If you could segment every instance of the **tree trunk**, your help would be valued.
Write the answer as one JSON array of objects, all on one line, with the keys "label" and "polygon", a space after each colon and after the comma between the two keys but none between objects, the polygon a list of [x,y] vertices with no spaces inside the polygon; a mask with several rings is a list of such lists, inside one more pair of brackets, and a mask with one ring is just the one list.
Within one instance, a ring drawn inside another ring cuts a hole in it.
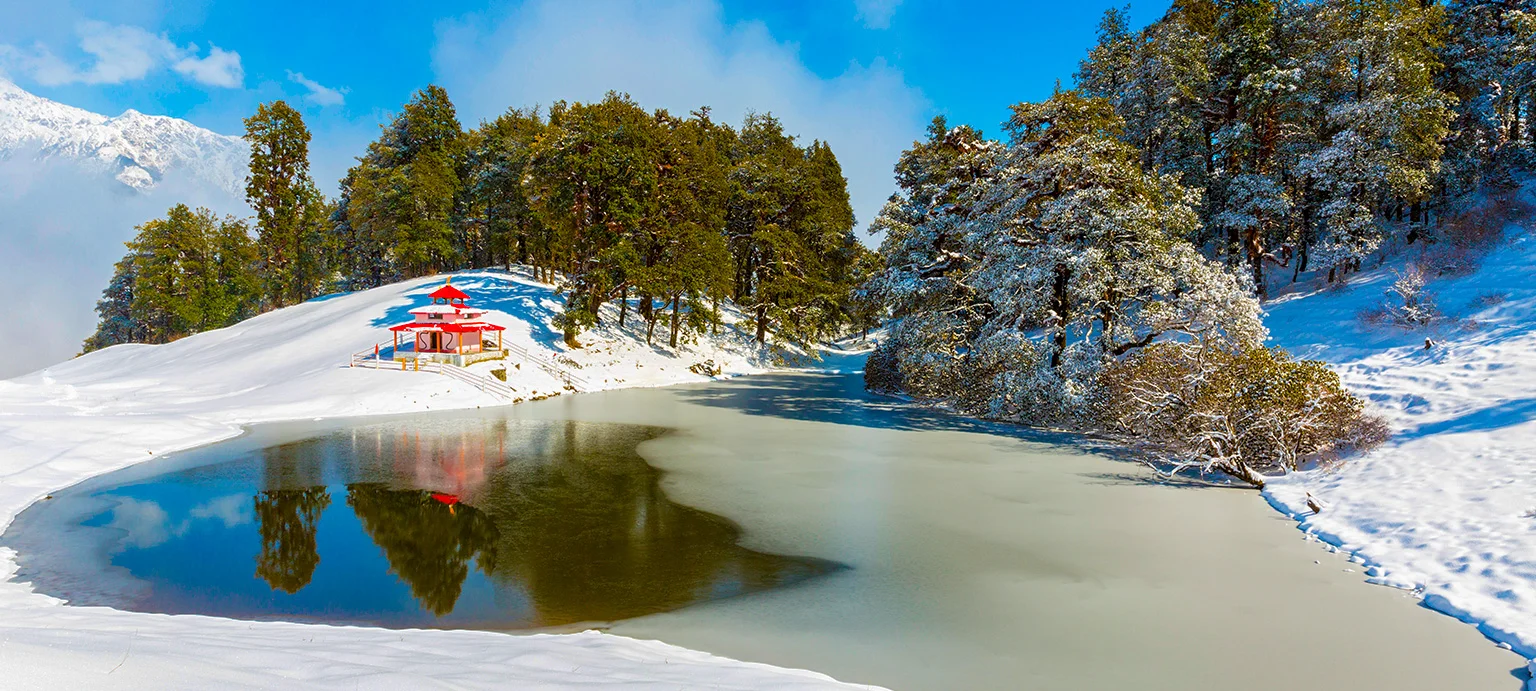
[{"label": "tree trunk", "polygon": [[671,330],[669,342],[669,346],[675,349],[677,346],[677,342],[679,327],[679,320],[680,294],[674,294],[671,304]]},{"label": "tree trunk", "polygon": [[1265,282],[1263,263],[1264,250],[1262,246],[1262,235],[1257,228],[1246,231],[1245,246],[1253,279],[1258,297],[1261,301],[1267,298],[1267,288]]},{"label": "tree trunk", "polygon": [[627,315],[628,299],[628,295],[629,287],[626,285],[621,288],[620,297],[620,313],[618,321],[618,326],[622,329],[625,325]]},{"label": "tree trunk", "polygon": [[1261,490],[1265,488],[1265,481],[1263,475],[1244,462],[1240,461],[1228,461],[1221,464],[1219,468],[1228,474]]},{"label": "tree trunk", "polygon": [[1068,292],[1070,276],[1070,270],[1065,264],[1058,264],[1055,268],[1052,303],[1052,308],[1056,315],[1057,321],[1057,332],[1052,336],[1053,346],[1050,361],[1050,366],[1053,370],[1057,368],[1066,346],[1069,320]]},{"label": "tree trunk", "polygon": [[756,307],[755,313],[756,317],[756,339],[759,344],[765,343],[766,334],[767,312],[767,305],[761,304]]}]

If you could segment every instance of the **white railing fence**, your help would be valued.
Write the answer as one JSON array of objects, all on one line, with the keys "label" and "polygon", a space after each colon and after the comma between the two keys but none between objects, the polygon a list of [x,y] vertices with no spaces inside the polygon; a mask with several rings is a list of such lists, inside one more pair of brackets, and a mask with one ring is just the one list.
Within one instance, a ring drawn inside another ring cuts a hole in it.
[{"label": "white railing fence", "polygon": [[415,360],[396,361],[392,359],[385,360],[383,354],[386,350],[381,347],[375,348],[351,354],[348,366],[387,370],[416,371],[440,374],[474,386],[484,392],[506,400],[513,400],[517,398],[515,391],[505,383],[494,378],[478,374],[457,366],[426,360]]},{"label": "white railing fence", "polygon": [[[387,370],[421,371],[439,374],[470,384],[489,394],[508,400],[513,400],[517,398],[513,389],[504,382],[454,365],[427,360],[415,359],[394,361],[394,349],[380,344],[372,348],[354,353],[349,358],[348,366]],[[570,390],[580,392],[591,388],[589,382],[584,378],[571,373],[559,364],[512,343],[503,343],[504,349],[519,360],[538,367],[558,379]]]},{"label": "white railing fence", "polygon": [[512,355],[525,362],[531,363],[560,380],[569,388],[574,391],[584,391],[592,388],[586,379],[572,373],[566,368],[553,361],[532,352],[514,343],[503,343],[503,347]]}]

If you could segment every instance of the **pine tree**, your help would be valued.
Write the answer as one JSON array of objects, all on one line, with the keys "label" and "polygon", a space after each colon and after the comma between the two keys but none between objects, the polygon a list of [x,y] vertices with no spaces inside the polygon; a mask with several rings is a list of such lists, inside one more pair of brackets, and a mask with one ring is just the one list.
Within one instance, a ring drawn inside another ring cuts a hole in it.
[{"label": "pine tree", "polygon": [[1423,202],[1438,171],[1450,119],[1452,98],[1437,88],[1434,77],[1440,65],[1437,53],[1444,28],[1442,7],[1413,0],[1330,0],[1313,9],[1311,28],[1318,51],[1310,66],[1320,92],[1313,95],[1327,105],[1320,138],[1325,144],[1299,162],[1299,172],[1311,179],[1324,199],[1320,211],[1327,230],[1318,250],[1318,259],[1327,265],[1346,267],[1377,249],[1384,234],[1382,208]]},{"label": "pine tree", "polygon": [[258,270],[260,263],[257,245],[251,238],[247,224],[233,217],[227,217],[215,225],[204,225],[204,231],[209,237],[212,282],[205,296],[204,328],[215,328],[234,324],[256,315],[262,299],[261,282]]},{"label": "pine tree", "polygon": [[227,326],[255,314],[261,299],[256,250],[245,223],[230,216],[222,220],[206,209],[193,210],[184,205],[176,205],[161,219],[154,219],[138,227],[136,237],[127,244],[129,252],[117,266],[115,275],[97,309],[102,318],[97,331],[86,343],[87,350],[125,342],[162,343],[205,330]]},{"label": "pine tree", "polygon": [[86,339],[82,347],[82,354],[119,344],[147,342],[148,336],[147,331],[134,317],[132,310],[137,276],[136,269],[138,261],[137,253],[131,252],[116,264],[112,277],[95,309],[99,317],[98,325],[94,334]]},{"label": "pine tree", "polygon": [[245,139],[251,147],[250,168],[246,186],[246,200],[255,212],[266,300],[276,308],[313,297],[323,278],[319,274],[320,249],[312,246],[315,237],[312,205],[324,203],[309,177],[308,145],[311,137],[299,113],[279,99],[269,104],[259,104],[256,114],[245,120]]},{"label": "pine tree", "polygon": [[397,278],[423,275],[460,267],[464,253],[456,237],[461,220],[456,216],[463,205],[464,151],[463,133],[445,89],[434,85],[421,90],[383,130],[342,182],[343,198],[336,206],[340,212],[329,224],[341,247],[351,284],[372,287]]},{"label": "pine tree", "polygon": [[773,115],[749,114],[733,146],[732,193],[726,220],[728,242],[736,260],[735,295],[737,303],[752,311],[758,342],[765,342],[770,329],[782,340],[792,343],[807,343],[827,336],[839,302],[847,297],[853,256],[848,248],[854,219],[846,198],[846,182],[830,149],[817,141],[802,150]]},{"label": "pine tree", "polygon": [[[868,376],[872,384],[953,401],[965,410],[1012,418],[1073,420],[1090,413],[1103,364],[1175,333],[1215,347],[1239,347],[1262,342],[1263,330],[1249,284],[1207,260],[1184,240],[1198,224],[1191,194],[1170,177],[1150,175],[1140,168],[1139,153],[1123,141],[1123,124],[1108,102],[1066,90],[1043,102],[1017,105],[1007,125],[1012,142],[1005,150],[960,138],[958,130],[918,145],[898,166],[898,175],[916,171],[938,183],[892,202],[879,223],[898,232],[881,247],[884,269],[875,282],[880,292],[895,296],[892,333],[871,358]],[[943,200],[923,212],[918,197]],[[926,159],[940,165],[923,169],[912,165]],[[979,163],[991,163],[991,170],[975,170]],[[949,170],[950,180],[932,174]]]},{"label": "pine tree", "polygon": [[[1003,147],[969,126],[950,127],[942,115],[931,122],[925,140],[916,142],[896,161],[895,172],[899,192],[892,196],[870,227],[884,236],[878,252],[880,268],[867,278],[861,292],[891,314],[891,343],[900,343],[900,350],[925,354],[905,361],[902,374],[889,381],[875,382],[877,388],[903,390],[922,398],[938,398],[955,389],[944,373],[963,357],[962,352],[992,312],[965,278],[981,256],[969,223],[983,212],[978,200],[993,180]],[[890,356],[895,347],[874,354],[874,371],[880,372],[879,361]],[[894,366],[887,374],[897,375]]]},{"label": "pine tree", "polygon": [[621,293],[635,254],[634,237],[644,220],[654,214],[658,170],[653,157],[660,133],[654,119],[625,94],[609,93],[601,103],[589,104],[557,102],[549,111],[550,132],[539,140],[532,153],[528,193],[543,223],[558,233],[566,258],[566,304],[559,321],[567,343],[576,347],[579,332],[598,323],[601,304]]},{"label": "pine tree", "polygon": [[478,128],[479,137],[471,152],[470,178],[466,181],[476,214],[484,217],[473,222],[483,227],[485,240],[488,246],[485,261],[489,263],[531,263],[540,271],[553,265],[554,237],[534,211],[523,184],[535,141],[546,131],[547,126],[537,109],[509,109],[506,113]]},{"label": "pine tree", "polygon": [[1440,78],[1441,87],[1456,97],[1456,119],[1450,139],[1443,184],[1452,195],[1474,191],[1490,176],[1496,184],[1509,185],[1511,169],[1532,165],[1532,143],[1536,136],[1536,119],[1531,118],[1536,106],[1536,73],[1531,66],[1536,60],[1536,3],[1529,0],[1453,0],[1446,5],[1448,39],[1441,53],[1446,67]]},{"label": "pine tree", "polygon": [[670,322],[668,342],[674,349],[683,330],[699,332],[715,325],[715,300],[729,291],[731,258],[723,234],[729,190],[726,182],[729,165],[722,130],[710,120],[707,108],[684,120],[660,111],[655,114],[659,137],[655,151],[658,170],[655,213],[642,223],[634,241],[635,254],[629,275],[640,296],[641,314],[647,324],[647,341],[653,337],[655,326],[662,314],[650,303],[659,296]]},{"label": "pine tree", "polygon": [[399,181],[392,171],[381,168],[369,157],[363,157],[341,182],[341,195],[331,219],[332,244],[337,248],[336,261],[347,287],[354,290],[376,287],[399,278],[399,272],[390,255],[390,244],[397,228],[394,210],[398,204]]},{"label": "pine tree", "polygon": [[398,227],[390,252],[405,276],[423,275],[458,267],[460,248],[455,244],[453,215],[462,184],[459,170],[462,132],[455,110],[444,89],[433,85],[417,93],[386,133],[385,140],[392,144],[393,164],[404,175],[395,217]]},{"label": "pine tree", "polygon": [[1085,95],[1107,99],[1128,122],[1134,114],[1143,115],[1146,104],[1140,99],[1143,79],[1139,64],[1145,53],[1142,45],[1144,38],[1130,33],[1125,16],[1127,9],[1113,8],[1107,9],[1098,27],[1098,42],[1081,64],[1076,77],[1077,86]]}]

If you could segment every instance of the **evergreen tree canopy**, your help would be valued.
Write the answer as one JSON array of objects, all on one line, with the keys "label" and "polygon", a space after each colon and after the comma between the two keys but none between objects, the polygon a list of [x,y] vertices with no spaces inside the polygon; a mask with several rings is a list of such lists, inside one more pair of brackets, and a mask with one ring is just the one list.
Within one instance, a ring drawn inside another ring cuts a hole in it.
[{"label": "evergreen tree canopy", "polygon": [[246,187],[246,200],[254,211],[261,259],[264,298],[274,307],[301,302],[318,293],[324,281],[326,214],[326,203],[309,176],[308,146],[311,136],[299,113],[282,101],[258,105],[257,113],[245,120],[245,139],[250,146],[250,164]]},{"label": "evergreen tree canopy", "polygon": [[880,249],[885,269],[874,277],[875,291],[890,298],[894,327],[869,364],[871,384],[932,398],[955,399],[969,411],[1037,419],[1070,419],[1091,409],[1102,364],[1162,338],[1184,338],[1214,347],[1256,346],[1265,336],[1248,284],[1202,257],[1185,239],[1199,224],[1190,193],[1170,177],[1143,172],[1136,149],[1123,141],[1124,126],[1108,101],[1065,90],[1043,102],[1016,105],[1007,126],[1012,141],[1005,148],[968,129],[942,130],[942,120],[902,158],[897,170],[904,187],[875,224],[891,233]]},{"label": "evergreen tree canopy", "polygon": [[346,211],[332,224],[339,252],[346,260],[342,268],[351,285],[374,286],[395,278],[425,275],[459,267],[463,248],[456,242],[457,218],[463,190],[464,136],[446,91],[434,85],[420,91],[383,130],[342,182],[343,199],[338,206]]},{"label": "evergreen tree canopy", "polygon": [[231,217],[221,220],[206,209],[193,210],[182,204],[171,208],[166,217],[140,225],[97,308],[101,318],[97,332],[84,343],[87,351],[127,342],[165,343],[200,331],[227,326],[256,314],[261,300],[256,249],[244,222]]}]

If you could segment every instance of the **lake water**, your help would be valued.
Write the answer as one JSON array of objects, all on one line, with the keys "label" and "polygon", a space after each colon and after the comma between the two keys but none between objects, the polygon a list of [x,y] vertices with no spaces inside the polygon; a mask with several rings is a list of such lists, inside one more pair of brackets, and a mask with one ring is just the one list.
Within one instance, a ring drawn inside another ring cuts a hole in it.
[{"label": "lake water", "polygon": [[[42,502],[17,520],[21,577],[79,604],[99,604],[137,611],[204,614],[257,619],[279,618],[411,627],[541,628],[629,618],[799,582],[837,569],[830,561],[769,555],[740,547],[740,530],[723,518],[671,502],[658,486],[659,473],[636,455],[636,446],[662,433],[650,426],[441,416],[433,419],[395,419],[286,441],[304,428],[281,427],[238,442],[208,447],[93,480]],[[64,534],[71,549],[50,548]],[[111,580],[94,577],[109,562]]]},{"label": "lake water", "polygon": [[785,374],[706,385],[558,397],[494,411],[259,426],[242,438],[93,479],[25,511],[0,541],[17,548],[24,577],[75,602],[250,617],[491,628],[568,627],[596,621],[615,633],[664,641],[742,659],[819,670],[845,680],[905,689],[1521,689],[1520,658],[1487,642],[1475,629],[1423,608],[1405,592],[1364,584],[1357,567],[1310,542],[1252,492],[1176,484],[1081,441],[959,419],[867,395],[855,375]]}]

